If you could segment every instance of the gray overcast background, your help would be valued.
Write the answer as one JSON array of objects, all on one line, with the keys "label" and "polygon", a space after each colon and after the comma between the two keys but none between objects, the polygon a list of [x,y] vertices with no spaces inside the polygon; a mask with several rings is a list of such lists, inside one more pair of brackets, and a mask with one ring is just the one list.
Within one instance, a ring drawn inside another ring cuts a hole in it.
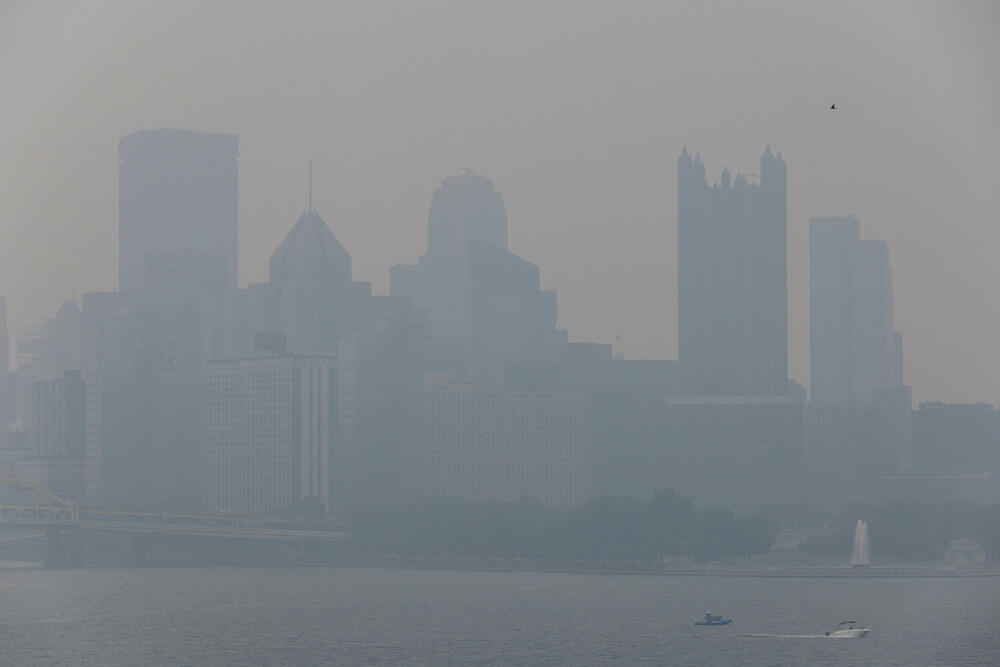
[{"label": "gray overcast background", "polygon": [[630,358],[676,358],[676,159],[683,145],[700,152],[714,181],[724,166],[754,174],[765,143],[781,150],[788,164],[790,372],[797,381],[808,382],[808,217],[853,213],[862,219],[862,237],[888,240],[894,277],[896,327],[905,334],[906,378],[917,400],[986,400],[1000,405],[1000,195],[994,166],[1000,153],[1000,3],[848,2],[806,3],[527,2],[150,3],[2,2],[0,10],[0,290],[7,298],[13,328],[55,313],[58,303],[39,301],[117,287],[117,141],[136,129],[170,127],[237,133],[240,138],[240,284],[266,279],[267,258],[306,206],[306,162],[314,159],[314,205],[353,256],[355,280],[371,280],[376,293],[387,293],[390,264],[415,261],[426,249],[426,212],[440,179],[465,166],[493,179],[508,208],[512,250],[541,266],[543,287],[559,289],[559,323],[576,340],[615,341]]}]

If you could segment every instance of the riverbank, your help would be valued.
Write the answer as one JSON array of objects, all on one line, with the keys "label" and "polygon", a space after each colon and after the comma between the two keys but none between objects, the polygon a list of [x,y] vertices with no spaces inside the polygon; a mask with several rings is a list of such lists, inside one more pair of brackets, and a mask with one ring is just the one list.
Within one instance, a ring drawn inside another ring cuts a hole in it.
[{"label": "riverbank", "polygon": [[0,560],[0,569],[27,569],[44,568],[44,562],[40,561],[31,561],[9,560]]},{"label": "riverbank", "polygon": [[591,574],[738,577],[794,577],[829,578],[1000,577],[1000,568],[992,565],[956,566],[941,564],[859,567],[826,565],[785,567],[765,565],[707,564],[691,564],[679,565],[666,563],[632,562],[599,562],[511,559],[375,558],[356,561],[314,562],[311,566],[341,566],[369,568],[455,570],[539,573],[552,572]]},{"label": "riverbank", "polygon": [[[421,558],[382,557],[366,559],[338,559],[329,561],[298,559],[279,562],[229,564],[225,563],[161,563],[152,567],[245,566],[316,567],[378,568],[408,570],[443,570],[495,572],[554,573],[677,576],[807,578],[941,578],[1000,577],[1000,568],[992,564],[966,566],[939,564],[918,564],[853,567],[845,565],[820,565],[786,566],[767,564],[735,564],[731,563],[687,564],[639,562],[589,562],[585,561],[475,558]],[[0,570],[45,568],[42,561],[0,561]],[[87,569],[98,568],[138,567],[119,563],[85,564]]]}]

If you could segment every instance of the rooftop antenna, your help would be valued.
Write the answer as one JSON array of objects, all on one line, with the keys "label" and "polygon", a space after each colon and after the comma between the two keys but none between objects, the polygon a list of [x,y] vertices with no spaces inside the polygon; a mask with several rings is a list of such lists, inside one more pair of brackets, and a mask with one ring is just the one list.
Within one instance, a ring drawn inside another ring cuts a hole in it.
[{"label": "rooftop antenna", "polygon": [[312,214],[312,162],[313,161],[309,160],[308,167],[308,211]]}]

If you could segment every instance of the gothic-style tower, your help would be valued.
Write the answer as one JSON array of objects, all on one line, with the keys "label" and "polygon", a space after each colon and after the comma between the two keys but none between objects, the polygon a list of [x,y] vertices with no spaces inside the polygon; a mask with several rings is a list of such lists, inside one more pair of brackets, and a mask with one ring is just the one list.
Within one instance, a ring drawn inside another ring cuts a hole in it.
[{"label": "gothic-style tower", "polygon": [[782,158],[767,147],[762,157],[759,184],[739,173],[732,182],[728,168],[723,169],[721,183],[709,186],[700,154],[691,159],[685,147],[678,159],[678,254],[679,358],[684,392],[691,395],[739,395],[784,394],[787,386],[787,260],[786,167]]}]

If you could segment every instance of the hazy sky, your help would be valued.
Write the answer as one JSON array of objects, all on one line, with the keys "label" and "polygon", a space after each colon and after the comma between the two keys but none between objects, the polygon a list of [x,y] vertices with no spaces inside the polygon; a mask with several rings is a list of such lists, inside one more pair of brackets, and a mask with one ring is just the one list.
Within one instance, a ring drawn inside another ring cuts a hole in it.
[{"label": "hazy sky", "polygon": [[170,127],[237,133],[240,137],[240,284],[266,279],[267,258],[306,206],[306,162],[314,159],[314,205],[353,257],[355,280],[371,280],[376,293],[387,293],[390,264],[414,262],[426,249],[426,214],[432,192],[444,177],[466,166],[493,179],[508,207],[511,250],[540,266],[543,286],[559,291],[559,325],[575,340],[610,342],[620,333],[622,351],[630,358],[676,358],[676,159],[682,147],[701,152],[713,181],[724,167],[755,174],[765,143],[781,150],[788,164],[790,375],[808,382],[808,217],[853,213],[861,219],[863,238],[888,240],[893,268],[896,326],[905,335],[906,377],[917,400],[1000,401],[1000,191],[993,171],[1000,148],[1000,2],[671,3],[667,2],[336,2],[0,2],[0,291],[7,296],[12,328],[56,312],[54,300],[117,287],[117,141],[136,129]]}]

